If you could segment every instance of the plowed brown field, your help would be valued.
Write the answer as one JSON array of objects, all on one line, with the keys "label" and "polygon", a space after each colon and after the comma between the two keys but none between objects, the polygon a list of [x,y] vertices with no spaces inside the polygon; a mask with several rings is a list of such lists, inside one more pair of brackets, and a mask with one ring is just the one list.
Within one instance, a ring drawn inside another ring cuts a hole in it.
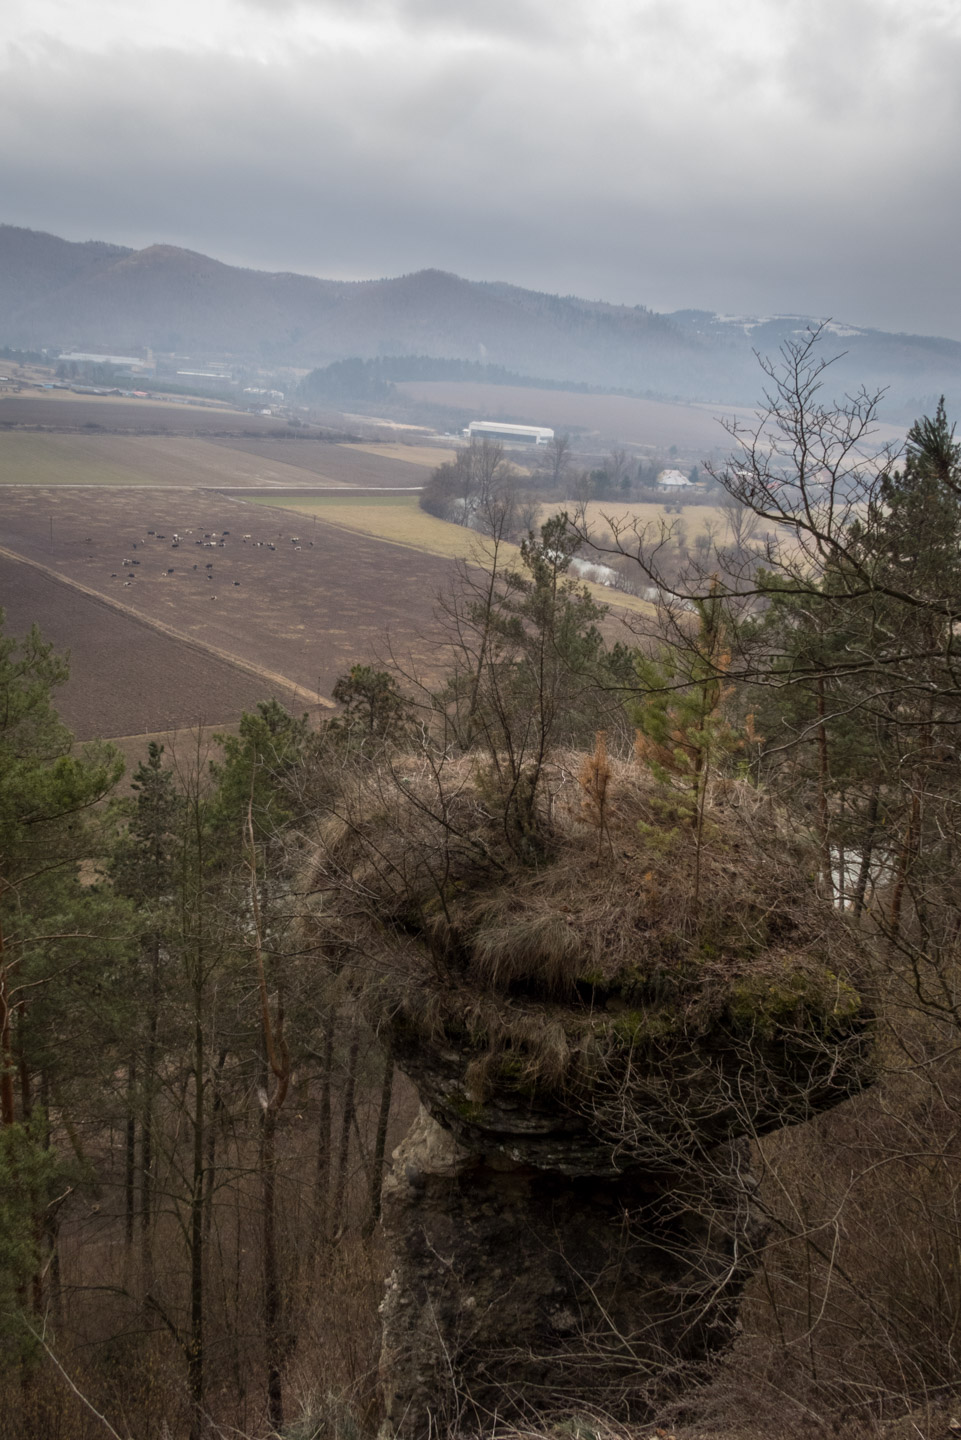
[{"label": "plowed brown field", "polygon": [[[74,648],[74,685],[83,686],[89,664],[107,677],[90,688],[97,698],[80,704],[72,722],[87,733],[124,734],[205,720],[224,722],[289,683],[299,690],[287,700],[295,708],[318,695],[328,696],[336,678],[355,663],[368,661],[390,628],[395,644],[428,671],[438,662],[432,615],[434,597],[448,581],[449,562],[302,517],[240,502],[209,492],[26,488],[4,494],[0,545],[80,587],[72,593],[37,569],[8,563],[0,574],[0,602],[9,608],[9,628],[20,631],[36,617],[51,640]],[[139,663],[147,627],[176,650],[200,646],[200,660]],[[207,683],[207,666],[233,662],[249,667],[228,691],[218,669]],[[138,667],[136,716],[122,707],[132,667]]]},{"label": "plowed brown field", "polygon": [[19,425],[37,425],[64,430],[101,427],[106,430],[139,431],[146,433],[209,434],[262,434],[270,432],[288,433],[288,423],[281,418],[246,414],[237,410],[179,403],[175,400],[142,400],[122,397],[78,396],[62,390],[40,394],[23,392],[0,395],[0,426]]},{"label": "plowed brown field", "polygon": [[161,731],[196,725],[220,725],[234,720],[260,701],[275,698],[296,712],[311,708],[301,696],[158,631],[130,614],[123,614],[95,598],[79,592],[33,567],[0,554],[0,596],[6,615],[6,633],[22,634],[35,622],[60,653],[70,652],[70,681],[53,697],[61,717],[80,740]]}]

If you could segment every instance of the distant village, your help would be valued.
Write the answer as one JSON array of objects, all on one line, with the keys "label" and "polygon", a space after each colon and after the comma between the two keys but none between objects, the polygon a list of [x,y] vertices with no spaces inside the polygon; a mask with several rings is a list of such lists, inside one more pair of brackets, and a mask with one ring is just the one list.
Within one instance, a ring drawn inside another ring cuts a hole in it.
[{"label": "distant village", "polygon": [[[380,415],[342,411],[319,413],[300,386],[306,372],[255,367],[232,359],[170,353],[158,354],[146,347],[141,354],[109,353],[77,349],[44,351],[28,357],[15,352],[0,353],[0,365],[10,366],[10,373],[0,374],[0,393],[61,391],[77,395],[172,403],[284,420],[294,431],[307,432],[315,422],[328,426],[343,420],[369,438],[424,444],[458,445],[486,439],[500,443],[508,453],[532,449],[544,452],[560,434],[575,443],[580,464],[603,463],[605,457],[595,435],[581,433],[575,424],[556,431],[552,427],[477,417],[460,427],[443,430],[429,423],[407,423]],[[670,460],[659,460],[656,446],[634,444],[630,447],[640,486],[663,493],[672,507],[703,494],[706,479],[695,462],[684,473],[675,446],[670,447]]]}]

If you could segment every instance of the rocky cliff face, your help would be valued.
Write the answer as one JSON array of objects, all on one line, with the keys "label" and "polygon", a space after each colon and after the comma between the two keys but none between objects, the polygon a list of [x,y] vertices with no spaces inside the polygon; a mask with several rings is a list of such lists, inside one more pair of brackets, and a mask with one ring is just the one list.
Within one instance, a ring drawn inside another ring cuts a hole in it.
[{"label": "rocky cliff face", "polygon": [[710,1355],[728,1343],[737,1325],[737,1299],[756,1262],[765,1230],[741,1154],[730,1153],[695,1184],[633,1170],[614,1177],[572,1176],[511,1161],[499,1153],[468,1150],[424,1111],[399,1149],[384,1195],[384,1221],[394,1261],[382,1312],[381,1388],[389,1431],[416,1440],[460,1425],[481,1426],[496,1417],[517,1419],[587,1405],[624,1419],[643,1418],[668,1386],[694,1378]]},{"label": "rocky cliff face", "polygon": [[398,1152],[383,1202],[393,1269],[383,1308],[382,1391],[387,1428],[405,1440],[419,1440],[451,1425],[592,1405],[624,1419],[645,1418],[656,1399],[700,1370],[735,1331],[739,1296],[756,1263],[765,1232],[747,1157],[752,1140],[779,1126],[801,1122],[859,1092],[872,1075],[871,1011],[863,991],[864,960],[855,933],[815,892],[816,861],[748,787],[717,787],[699,839],[638,766],[612,764],[610,808],[600,835],[579,799],[576,758],[558,765],[534,852],[512,855],[467,760],[440,793],[413,765],[353,797],[320,837],[311,885],[319,898],[314,938],[329,970],[391,1037],[399,1064],[417,1085],[425,1110]]}]

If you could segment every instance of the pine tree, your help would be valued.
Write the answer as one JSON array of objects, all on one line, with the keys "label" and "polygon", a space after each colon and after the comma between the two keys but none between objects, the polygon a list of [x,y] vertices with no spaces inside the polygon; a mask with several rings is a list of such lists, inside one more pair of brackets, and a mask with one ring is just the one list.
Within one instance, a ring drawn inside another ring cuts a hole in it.
[{"label": "pine tree", "polygon": [[7,1266],[0,1288],[12,1286],[19,1311],[37,1310],[43,1302],[39,1251],[54,1242],[48,1206],[62,1168],[56,1150],[51,1148],[46,1109],[51,1102],[69,1119],[69,1100],[75,1101],[90,1082],[108,1076],[116,1032],[111,1027],[118,1001],[117,984],[127,943],[127,911],[95,877],[94,867],[105,851],[105,818],[100,806],[123,772],[122,760],[110,746],[92,745],[76,750],[52,703],[52,691],[67,679],[67,666],[35,628],[19,640],[3,633],[0,611],[0,1169],[4,1170],[4,1198],[0,1208],[0,1262]]}]

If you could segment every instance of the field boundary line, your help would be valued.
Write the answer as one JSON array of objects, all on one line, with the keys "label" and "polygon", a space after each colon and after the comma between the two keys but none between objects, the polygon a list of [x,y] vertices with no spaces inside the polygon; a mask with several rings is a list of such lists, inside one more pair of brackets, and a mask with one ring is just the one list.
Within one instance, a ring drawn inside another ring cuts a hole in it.
[{"label": "field boundary line", "polygon": [[310,704],[334,710],[334,702],[314,691],[310,691],[288,678],[220,648],[207,641],[184,633],[160,620],[145,616],[120,602],[32,558],[0,545],[0,554],[8,559],[31,567],[53,580],[125,616],[182,644],[220,660],[274,685],[278,685]]}]

